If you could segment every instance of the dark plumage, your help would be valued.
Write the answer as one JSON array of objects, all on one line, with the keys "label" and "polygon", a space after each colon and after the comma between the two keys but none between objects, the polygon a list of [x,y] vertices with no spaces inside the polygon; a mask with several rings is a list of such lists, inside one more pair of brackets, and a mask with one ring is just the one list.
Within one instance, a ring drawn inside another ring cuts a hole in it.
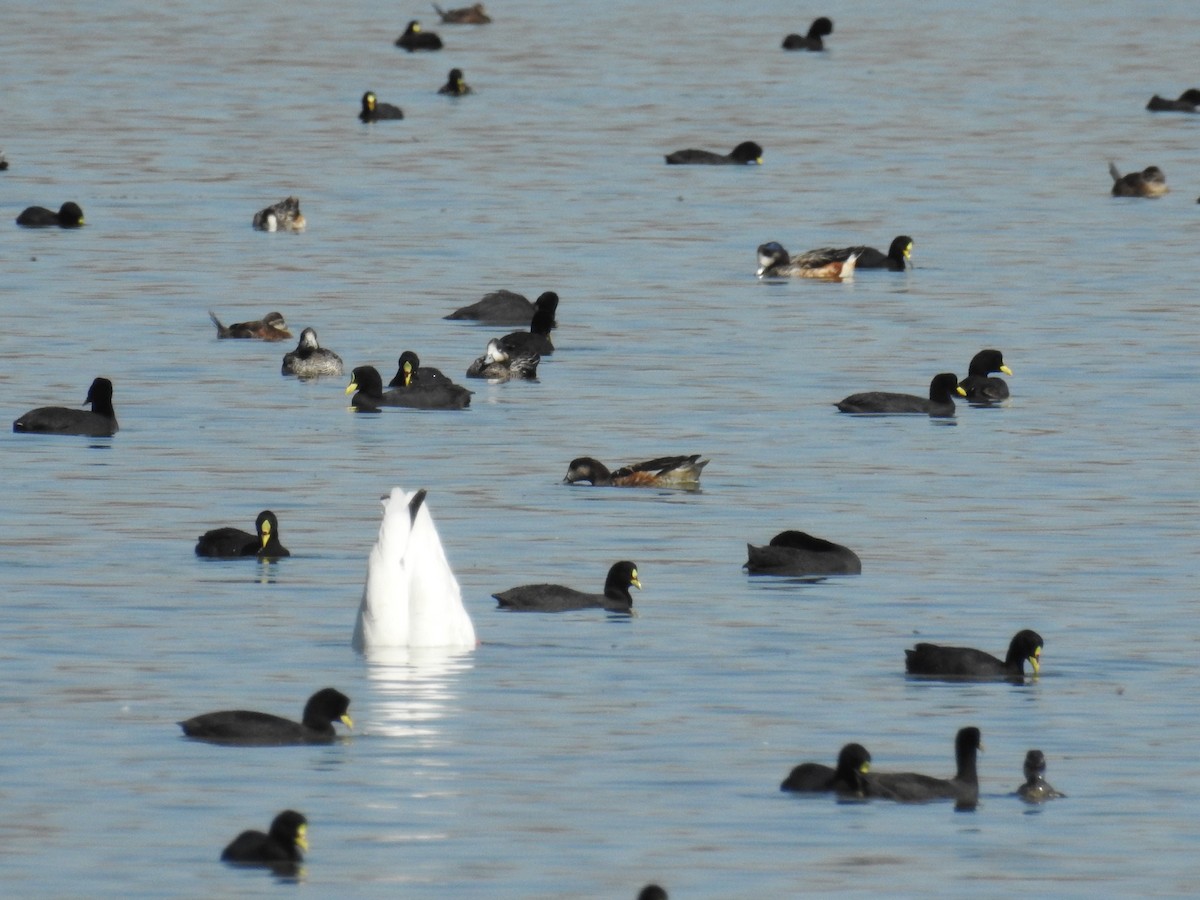
[{"label": "dark plumage", "polygon": [[550,307],[549,317],[553,320],[559,301],[558,294],[549,291],[542,293],[533,304],[522,295],[502,289],[487,294],[475,303],[460,308],[442,318],[449,320],[471,320],[490,325],[524,325],[530,322],[535,313],[546,307]]},{"label": "dark plumage", "polygon": [[302,852],[307,850],[307,820],[304,815],[293,810],[286,810],[276,815],[267,834],[257,830],[247,830],[240,833],[222,852],[221,860],[230,864],[267,867],[282,875],[296,875],[303,858]]},{"label": "dark plumage", "polygon": [[861,561],[853,551],[841,545],[812,536],[802,531],[788,530],[777,534],[766,547],[747,544],[748,560],[744,565],[750,575],[771,575],[794,576],[843,574],[861,574]]},{"label": "dark plumage", "polygon": [[398,360],[398,369],[396,374],[389,383],[388,387],[400,387],[446,385],[453,385],[452,380],[436,367],[422,366],[416,353],[412,351],[403,351]]},{"label": "dark plumage", "polygon": [[343,360],[334,352],[320,346],[315,329],[305,328],[302,332],[296,349],[285,354],[282,362],[281,371],[283,375],[293,375],[303,378],[309,378],[327,375],[335,375],[339,376],[343,374]]},{"label": "dark plumage", "polygon": [[471,87],[465,82],[462,70],[458,68],[452,68],[449,73],[447,82],[437,92],[442,95],[461,96],[472,93]]},{"label": "dark plumage", "polygon": [[942,799],[954,799],[961,808],[972,808],[977,804],[979,790],[976,757],[978,751],[982,749],[980,729],[974,727],[967,727],[959,730],[956,736],[955,747],[957,766],[956,774],[951,779],[942,779],[917,773],[872,773],[869,777],[868,795],[902,802],[924,802]]},{"label": "dark plumage", "polygon": [[637,900],[669,900],[666,890],[656,884],[647,884],[639,893]]},{"label": "dark plumage", "polygon": [[636,565],[628,561],[621,561],[614,564],[609,570],[603,593],[587,593],[566,586],[551,584],[537,584],[515,587],[500,593],[493,594],[500,608],[516,611],[557,612],[595,608],[602,608],[610,612],[632,614],[633,599],[628,588],[632,586],[642,589]]},{"label": "dark plumage", "polygon": [[471,391],[448,380],[424,384],[418,381],[384,392],[381,377],[373,366],[363,366],[353,369],[351,382],[346,391],[347,395],[353,393],[352,406],[359,412],[378,412],[382,406],[391,406],[424,409],[462,409],[469,406]]},{"label": "dark plumage", "polygon": [[[838,280],[852,278],[857,266],[858,257],[852,251],[844,260],[820,256],[823,251],[813,251],[794,258],[777,242],[772,241],[761,245],[756,249],[759,265],[756,275],[761,278],[798,277],[801,278]],[[830,250],[832,254],[840,251]]]},{"label": "dark plumage", "polygon": [[1004,363],[1001,351],[994,349],[984,349],[974,356],[969,365],[968,375],[959,384],[968,400],[976,403],[1003,400],[1010,396],[1009,388],[1003,379],[990,376],[991,372],[999,372],[1011,376],[1013,371]]},{"label": "dark plumage", "polygon": [[442,49],[443,45],[441,39],[436,33],[423,31],[417,20],[411,20],[408,24],[405,31],[395,42],[395,46],[401,47],[409,52],[419,51],[433,51]]},{"label": "dark plumage", "polygon": [[62,204],[58,212],[37,206],[27,208],[18,215],[16,223],[21,226],[33,228],[50,227],[74,228],[85,225],[83,211],[75,202],[67,202]]},{"label": "dark plumage", "polygon": [[253,228],[268,232],[300,232],[306,228],[306,220],[300,209],[298,197],[290,196],[283,200],[261,210],[253,215],[252,222]]},{"label": "dark plumage", "polygon": [[178,723],[186,736],[213,743],[250,746],[275,746],[330,743],[338,736],[332,723],[338,720],[352,729],[353,723],[348,713],[349,698],[334,688],[325,688],[313,694],[308,700],[304,708],[301,722],[296,722],[276,715],[246,710],[228,710],[202,714]]},{"label": "dark plumage", "polygon": [[1195,113],[1200,105],[1200,89],[1191,88],[1182,92],[1177,99],[1173,100],[1163,98],[1156,94],[1152,97],[1145,108],[1150,111],[1167,111]]},{"label": "dark plumage", "polygon": [[709,151],[696,149],[686,149],[673,152],[665,156],[666,164],[677,165],[742,165],[762,163],[763,149],[758,143],[746,141],[739,144],[728,154],[721,154]]},{"label": "dark plumage", "polygon": [[1043,638],[1034,631],[1026,629],[1015,634],[1010,643],[1006,657],[1003,661],[983,651],[971,648],[944,646],[928,643],[917,643],[913,649],[905,651],[907,674],[953,679],[1024,681],[1024,662],[1029,661],[1034,676],[1039,675]]},{"label": "dark plumage", "polygon": [[549,334],[555,326],[555,315],[557,307],[557,295],[551,304],[537,305],[530,321],[529,330],[525,332],[512,332],[499,339],[500,348],[510,356],[525,356],[532,355],[547,356],[553,354],[554,348]]},{"label": "dark plumage", "polygon": [[930,385],[928,399],[913,395],[879,391],[854,394],[835,404],[841,412],[871,414],[924,414],[935,417],[949,417],[954,415],[955,407],[952,394],[966,395],[958,385],[958,378],[953,373],[942,373],[933,378]]},{"label": "dark plumage", "polygon": [[514,379],[535,379],[541,356],[535,353],[510,354],[503,350],[498,339],[492,339],[488,344],[484,355],[473,361],[466,371],[466,376],[472,378],[481,378],[496,382],[502,382]]},{"label": "dark plumage", "polygon": [[783,41],[782,49],[789,50],[821,51],[825,49],[822,38],[833,33],[833,23],[828,17],[819,17],[812,22],[810,28],[805,36],[793,33],[787,35]]},{"label": "dark plumage", "polygon": [[370,90],[363,94],[361,102],[361,109],[359,117],[362,122],[367,123],[383,120],[397,120],[405,118],[402,109],[392,104],[379,102],[375,93]]},{"label": "dark plumage", "polygon": [[112,403],[113,385],[108,378],[95,378],[89,388],[84,404],[91,404],[91,411],[61,407],[41,407],[28,411],[13,422],[13,433],[28,433],[78,435],[97,437],[111,436],[119,430]]},{"label": "dark plumage", "polygon": [[216,327],[218,339],[256,339],[272,342],[290,339],[292,336],[281,313],[274,311],[267,313],[262,320],[237,323],[227,326],[223,325],[213,312],[209,311],[210,318]]},{"label": "dark plumage", "polygon": [[1024,763],[1023,769],[1026,780],[1017,790],[1018,796],[1027,803],[1034,804],[1044,802],[1051,799],[1062,798],[1066,795],[1058,791],[1044,779],[1046,764],[1043,752],[1036,749],[1028,750]]},{"label": "dark plumage", "polygon": [[1156,166],[1149,166],[1141,172],[1134,172],[1122,176],[1111,161],[1109,167],[1110,174],[1114,181],[1111,195],[1121,197],[1132,197],[1155,198],[1162,196],[1169,190],[1165,182],[1165,174]]},{"label": "dark plumage", "polygon": [[210,558],[230,558],[253,557],[266,561],[289,556],[290,552],[280,544],[279,526],[276,515],[268,510],[263,510],[256,519],[256,534],[251,534],[240,529],[228,527],[211,530],[201,535],[195,548],[195,555]]},{"label": "dark plumage", "polygon": [[486,12],[483,3],[476,3],[469,7],[445,10],[433,3],[433,7],[440,17],[443,24],[487,24],[492,21]]},{"label": "dark plumage", "polygon": [[871,759],[870,753],[861,744],[851,743],[844,745],[838,756],[836,769],[820,763],[808,762],[795,766],[779,787],[781,791],[808,793],[824,793],[833,792],[860,797],[868,792],[864,777],[869,771]]},{"label": "dark plumage", "polygon": [[892,271],[903,271],[908,267],[913,243],[912,238],[906,235],[900,235],[893,239],[886,254],[875,248],[864,245],[839,248],[826,247],[816,249],[791,257],[791,264],[816,268],[832,262],[846,262],[851,256],[855,256],[855,269],[884,269]]},{"label": "dark plumage", "polygon": [[592,457],[582,457],[572,460],[563,482],[569,484],[584,482],[597,486],[640,487],[660,487],[698,489],[702,470],[710,460],[700,460],[700,454],[663,457],[629,465],[611,471],[602,463]]}]

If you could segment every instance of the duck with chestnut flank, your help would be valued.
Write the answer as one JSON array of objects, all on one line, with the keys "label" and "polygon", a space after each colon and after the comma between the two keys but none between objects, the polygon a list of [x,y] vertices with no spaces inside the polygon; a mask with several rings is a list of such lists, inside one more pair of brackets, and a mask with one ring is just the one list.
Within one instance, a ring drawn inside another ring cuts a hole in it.
[{"label": "duck with chestnut flank", "polygon": [[611,471],[602,463],[592,457],[580,457],[571,461],[563,483],[570,484],[583,482],[598,486],[639,487],[698,489],[701,472],[710,460],[700,460],[700,454],[663,457],[633,464]]}]

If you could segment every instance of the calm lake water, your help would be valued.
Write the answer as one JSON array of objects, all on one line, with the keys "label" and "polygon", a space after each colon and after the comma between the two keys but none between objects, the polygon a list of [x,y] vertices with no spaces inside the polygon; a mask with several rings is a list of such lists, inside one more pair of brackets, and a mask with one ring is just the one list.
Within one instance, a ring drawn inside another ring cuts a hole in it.
[{"label": "calm lake water", "polygon": [[[220,866],[221,846],[289,806],[309,816],[311,848],[301,889],[317,897],[627,898],[655,879],[675,898],[1185,894],[1196,890],[1200,635],[1196,622],[1200,320],[1196,313],[1200,116],[1147,114],[1145,100],[1196,86],[1193,4],[849,3],[803,11],[774,0],[739,13],[727,4],[493,2],[487,28],[439,27],[427,8],[357,3],[14,3],[3,9],[4,216],[76,199],[91,223],[79,231],[0,229],[1,397],[10,419],[33,406],[78,403],[97,374],[112,378],[121,431],[113,440],[0,435],[7,489],[0,510],[0,682],[8,735],[0,768],[0,873],[11,896],[258,896],[281,892],[270,875]],[[404,348],[457,376],[501,330],[442,320],[444,314],[496,288],[561,294],[555,352],[534,384],[483,384],[465,413],[350,414],[342,378],[306,383],[278,375],[284,345],[216,340],[206,310],[236,322],[281,309],[295,334],[308,325],[351,366],[372,363],[388,376]],[[349,644],[383,493],[423,487],[483,645],[474,652],[363,660]],[[880,768],[951,774],[953,733],[971,723],[984,731],[978,811],[783,796],[776,786],[793,765],[862,741]],[[297,717],[307,695],[329,684],[351,695],[356,731],[332,747],[244,750],[186,742],[174,722],[206,710],[244,706]],[[944,420],[839,416],[832,402],[868,388],[916,392],[993,345],[1013,368],[1011,401]],[[1024,626],[1046,637],[1042,679],[1024,686],[917,683],[903,677],[903,649],[919,638],[997,651]],[[886,245],[901,232],[916,239],[912,272],[863,272],[852,284],[757,282],[755,246]],[[599,589],[610,563],[636,560],[644,584],[632,619],[499,613],[490,593],[537,580]],[[745,544],[798,527],[855,548],[864,574],[814,583],[745,577]],[[561,486],[569,459],[586,453],[613,463],[695,451],[711,459],[698,494]],[[275,565],[195,559],[194,537],[215,525],[249,526],[262,508],[276,510],[291,557]],[[765,146],[762,168],[666,167],[661,154],[688,146],[726,151],[747,138]],[[1125,172],[1160,165],[1173,192],[1156,202],[1110,198],[1109,159]],[[1011,796],[1033,746],[1066,799],[1032,810]],[[254,211],[296,193],[310,224],[304,235],[254,233]],[[825,11],[836,23],[827,54],[783,53],[780,41]],[[444,52],[408,55],[391,45],[412,15],[443,34]],[[405,121],[362,126],[355,116],[365,89],[405,108]],[[474,96],[437,96],[450,66],[463,67]]]}]

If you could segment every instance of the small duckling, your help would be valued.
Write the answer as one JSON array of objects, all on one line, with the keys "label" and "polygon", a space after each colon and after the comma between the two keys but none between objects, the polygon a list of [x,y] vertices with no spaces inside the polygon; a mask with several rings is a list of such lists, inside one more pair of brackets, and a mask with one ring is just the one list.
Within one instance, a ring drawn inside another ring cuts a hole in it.
[{"label": "small duckling", "polygon": [[442,49],[443,45],[439,36],[435,33],[423,31],[417,20],[411,20],[408,24],[404,33],[395,41],[395,45],[404,49],[411,53],[419,50],[426,51],[433,51]]},{"label": "small duckling", "polygon": [[282,231],[293,232],[299,232],[304,230],[306,226],[306,219],[300,210],[298,197],[290,196],[283,200],[256,213],[253,218],[252,225],[255,229],[270,232]]},{"label": "small duckling", "polygon": [[1109,170],[1114,182],[1111,195],[1121,197],[1132,197],[1157,198],[1168,192],[1164,173],[1156,166],[1149,166],[1141,172],[1134,172],[1122,176],[1113,163],[1110,162]]},{"label": "small duckling", "polygon": [[462,70],[458,68],[452,68],[449,73],[447,82],[438,91],[439,95],[462,96],[472,93],[472,88],[465,82]]},{"label": "small duckling", "polygon": [[362,122],[367,123],[383,120],[397,120],[405,118],[402,109],[391,104],[378,102],[376,95],[373,91],[367,91],[362,95],[361,108],[359,117]]},{"label": "small duckling", "polygon": [[282,375],[294,375],[304,379],[328,375],[342,376],[343,372],[343,361],[336,353],[320,346],[315,329],[310,327],[303,329],[296,350],[284,354],[281,371]]},{"label": "small duckling", "polygon": [[440,17],[443,24],[487,24],[492,22],[482,3],[476,3],[469,7],[448,10],[444,10],[434,3],[433,7]]},{"label": "small duckling", "polygon": [[686,149],[673,152],[665,156],[666,163],[670,165],[737,165],[762,164],[763,148],[753,141],[746,141],[739,144],[728,154],[721,154],[710,151],[697,149]]},{"label": "small duckling", "polygon": [[828,17],[819,17],[813,21],[807,34],[803,36],[793,33],[786,36],[781,47],[786,50],[821,51],[825,50],[822,38],[833,33],[833,23]]},{"label": "small duckling", "polygon": [[1024,774],[1027,781],[1017,789],[1018,796],[1027,803],[1035,804],[1058,798],[1064,798],[1066,795],[1058,791],[1045,781],[1044,774],[1046,767],[1045,757],[1042,751],[1035,749],[1028,751],[1024,763]]},{"label": "small duckling", "polygon": [[77,203],[69,201],[62,205],[57,213],[51,210],[38,206],[29,207],[22,211],[16,219],[18,225],[31,228],[52,227],[73,228],[85,225],[83,212]]},{"label": "small duckling", "polygon": [[795,258],[790,257],[786,250],[777,242],[769,242],[758,247],[757,252],[759,263],[759,268],[756,273],[759,278],[795,277],[814,279],[842,280],[852,278],[854,273],[858,257],[858,253],[853,253],[843,261],[822,256],[818,250],[815,255],[803,254]]}]

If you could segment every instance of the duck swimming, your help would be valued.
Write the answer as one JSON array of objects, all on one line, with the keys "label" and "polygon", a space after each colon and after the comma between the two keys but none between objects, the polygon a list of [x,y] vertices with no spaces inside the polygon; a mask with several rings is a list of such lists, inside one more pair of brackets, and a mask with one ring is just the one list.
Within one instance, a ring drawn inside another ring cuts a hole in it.
[{"label": "duck swimming", "polygon": [[955,800],[959,808],[973,808],[977,804],[979,789],[977,769],[977,752],[982,749],[980,730],[974,726],[959,729],[955,739],[956,773],[951,779],[943,779],[916,773],[887,773],[873,772],[870,777],[869,795],[909,803],[920,803],[943,799]]},{"label": "duck swimming", "polygon": [[1004,363],[1002,352],[995,349],[984,349],[974,356],[969,365],[968,376],[961,381],[959,385],[968,400],[977,404],[1007,399],[1010,395],[1008,385],[1003,379],[991,376],[991,372],[999,372],[1011,376],[1013,371]]},{"label": "duck swimming", "polygon": [[57,213],[44,207],[36,206],[27,208],[18,215],[16,222],[20,226],[32,228],[50,227],[73,228],[85,225],[83,212],[77,203],[68,201],[62,204]]},{"label": "duck swimming", "polygon": [[359,117],[362,122],[367,123],[383,120],[399,120],[405,118],[402,109],[391,104],[378,102],[376,95],[373,91],[368,91],[363,94],[361,102],[361,109]]},{"label": "duck swimming", "polygon": [[498,339],[492,339],[488,344],[484,355],[478,358],[471,364],[466,372],[466,377],[487,379],[493,382],[504,382],[515,378],[522,379],[535,379],[540,358],[537,353],[511,355],[502,349]]},{"label": "duck swimming", "polygon": [[186,736],[199,740],[226,745],[253,746],[283,746],[333,742],[337,735],[332,723],[341,722],[349,728],[354,727],[348,712],[349,698],[334,688],[325,688],[313,694],[306,703],[300,723],[272,714],[243,710],[228,710],[202,714],[178,723]]},{"label": "duck swimming", "polygon": [[869,772],[871,755],[861,744],[851,743],[843,746],[836,761],[836,768],[818,763],[808,762],[795,766],[780,785],[780,791],[806,793],[834,793],[860,796],[867,793],[863,776]]},{"label": "duck swimming", "polygon": [[395,486],[382,501],[383,515],[377,539],[369,555],[366,580],[352,640],[353,647],[360,652],[369,652],[375,648],[441,648],[474,649],[477,643],[474,627],[463,603],[460,588],[448,563],[437,531],[427,507],[425,490],[408,493]]},{"label": "duck swimming", "polygon": [[306,226],[306,220],[299,207],[299,199],[294,196],[289,196],[283,200],[256,213],[253,218],[252,225],[255,229],[268,232],[299,232],[304,230]]},{"label": "duck swimming", "polygon": [[417,386],[426,387],[436,385],[453,385],[452,380],[436,367],[422,366],[416,353],[412,351],[403,351],[398,360],[398,368],[397,373],[389,383],[389,387],[406,387]]},{"label": "duck swimming", "polygon": [[599,486],[674,488],[697,490],[702,470],[710,460],[700,460],[700,454],[663,457],[629,465],[611,471],[602,463],[592,457],[580,457],[571,461],[563,483],[570,484],[584,482]]},{"label": "duck swimming", "polygon": [[452,68],[449,73],[447,82],[437,91],[441,95],[463,96],[472,93],[471,87],[465,82],[462,70],[458,68]]},{"label": "duck swimming", "polygon": [[769,242],[759,246],[757,252],[759,267],[756,273],[759,278],[797,277],[802,278],[838,280],[853,278],[858,256],[852,253],[844,260],[831,259],[805,254],[793,259],[778,242]]},{"label": "duck swimming", "polygon": [[90,386],[84,403],[91,405],[91,411],[61,407],[41,407],[28,411],[13,422],[13,433],[29,433],[75,435],[98,437],[112,436],[119,430],[112,402],[113,386],[108,378],[95,378]]},{"label": "duck swimming", "polygon": [[748,559],[743,567],[752,575],[804,576],[861,573],[861,561],[853,551],[841,545],[815,537],[800,531],[790,530],[776,534],[767,546],[747,545]]},{"label": "duck swimming", "polygon": [[1191,113],[1197,112],[1200,105],[1200,89],[1191,88],[1182,92],[1177,99],[1173,100],[1163,98],[1156,94],[1152,97],[1145,108],[1150,111],[1167,111]]},{"label": "duck swimming", "polygon": [[419,50],[424,51],[433,51],[442,49],[443,45],[439,36],[435,33],[423,31],[417,20],[410,20],[403,34],[395,41],[395,45],[404,49],[411,53]]},{"label": "duck swimming", "polygon": [[1026,628],[1013,636],[1004,660],[973,648],[946,646],[929,643],[917,643],[913,649],[905,651],[905,666],[907,674],[954,680],[1003,681],[1025,682],[1024,662],[1029,661],[1034,678],[1039,674],[1043,640],[1038,633]]},{"label": "duck swimming", "polygon": [[1121,197],[1131,197],[1154,198],[1160,197],[1169,191],[1165,181],[1165,174],[1156,166],[1149,166],[1141,172],[1134,172],[1122,176],[1111,161],[1108,169],[1114,181],[1111,195]]},{"label": "duck swimming", "polygon": [[221,861],[235,865],[266,867],[281,876],[293,877],[298,874],[303,857],[302,851],[307,851],[307,820],[304,815],[293,810],[284,810],[275,817],[266,834],[257,830],[245,830],[225,847],[221,855]]},{"label": "duck swimming", "polygon": [[832,262],[846,262],[851,256],[855,256],[855,271],[862,269],[885,269],[891,271],[903,271],[909,268],[913,239],[906,235],[901,235],[893,239],[886,254],[875,248],[864,245],[841,248],[818,248],[790,258],[790,264],[816,268]]},{"label": "duck swimming", "polygon": [[286,340],[292,337],[282,314],[276,311],[268,312],[261,320],[237,323],[225,327],[212,311],[208,311],[210,318],[216,327],[218,339],[257,339],[270,342]]},{"label": "duck swimming", "polygon": [[933,378],[930,384],[928,399],[909,394],[875,391],[855,394],[847,397],[835,404],[841,412],[864,414],[924,414],[934,417],[952,417],[955,413],[955,405],[951,395],[965,396],[965,391],[959,387],[957,377],[951,373],[941,373]]},{"label": "duck swimming", "polygon": [[197,556],[211,558],[230,558],[255,557],[264,562],[290,556],[290,552],[280,544],[278,519],[272,511],[264,510],[256,518],[256,535],[233,527],[224,527],[208,531],[199,537],[195,550]]},{"label": "duck swimming", "polygon": [[496,325],[524,325],[531,322],[536,313],[548,309],[548,316],[552,328],[558,325],[554,319],[559,301],[558,295],[551,291],[544,292],[532,303],[522,295],[503,289],[486,294],[474,303],[460,308],[443,318],[449,320],[473,320],[483,324]]},{"label": "duck swimming", "polygon": [[833,23],[828,17],[819,17],[813,21],[806,35],[802,36],[794,33],[787,35],[783,41],[782,48],[788,50],[823,51],[824,47],[822,38],[833,33]]},{"label": "duck swimming", "polygon": [[320,346],[318,342],[317,334],[312,327],[303,329],[296,349],[284,355],[281,369],[282,375],[293,375],[303,378],[309,378],[327,375],[335,375],[339,376],[343,374],[343,361],[336,353]]},{"label": "duck swimming", "polygon": [[554,294],[552,302],[541,304],[541,297],[530,321],[529,330],[524,332],[512,332],[498,339],[499,346],[507,354],[512,357],[529,356],[533,355],[544,356],[553,355],[554,347],[549,334],[556,324],[555,317],[558,299]]},{"label": "duck swimming", "polygon": [[1045,757],[1042,751],[1034,749],[1028,751],[1024,761],[1023,770],[1026,782],[1019,787],[1016,792],[1021,799],[1030,804],[1037,804],[1053,799],[1066,797],[1046,781],[1044,775],[1046,767]]},{"label": "duck swimming", "polygon": [[642,589],[636,565],[629,561],[621,561],[614,564],[608,572],[603,593],[590,593],[555,584],[535,584],[516,587],[493,595],[499,607],[513,611],[558,612],[597,608],[602,608],[610,612],[632,614],[633,600],[629,590],[630,586]]},{"label": "duck swimming", "polygon": [[476,3],[469,7],[448,10],[444,10],[435,3],[433,7],[440,17],[443,24],[488,24],[492,21],[486,12],[483,3]]},{"label": "duck swimming", "polygon": [[664,156],[668,165],[737,165],[762,164],[763,148],[753,141],[746,141],[739,144],[728,154],[721,154],[709,151],[696,149],[686,149],[673,152]]},{"label": "duck swimming", "polygon": [[381,376],[373,366],[363,366],[353,369],[351,382],[346,390],[346,394],[353,394],[352,405],[358,412],[377,412],[384,406],[404,407],[420,409],[463,409],[469,406],[471,391],[450,381],[427,384],[413,383],[406,387],[400,386],[384,393]]}]

